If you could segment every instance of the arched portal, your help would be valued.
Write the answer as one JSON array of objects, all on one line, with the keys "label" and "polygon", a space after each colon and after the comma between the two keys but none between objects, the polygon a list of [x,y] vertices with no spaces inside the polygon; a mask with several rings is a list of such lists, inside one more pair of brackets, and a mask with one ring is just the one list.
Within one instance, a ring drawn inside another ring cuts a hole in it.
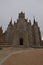
[{"label": "arched portal", "polygon": [[19,42],[20,40],[20,45],[23,45],[23,38],[20,38]]}]

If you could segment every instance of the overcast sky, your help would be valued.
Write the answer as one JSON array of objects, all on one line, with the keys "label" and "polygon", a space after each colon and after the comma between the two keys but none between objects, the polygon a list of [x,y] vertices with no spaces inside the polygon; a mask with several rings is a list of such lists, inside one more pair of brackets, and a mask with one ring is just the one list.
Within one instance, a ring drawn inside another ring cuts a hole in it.
[{"label": "overcast sky", "polygon": [[18,17],[18,13],[22,11],[26,13],[25,14],[26,18],[31,19],[33,23],[33,17],[35,17],[36,21],[38,21],[39,26],[41,31],[42,36],[43,34],[43,0],[0,0],[0,26],[2,26],[4,30],[6,29],[10,21],[10,20],[12,16],[13,22],[15,20],[16,21]]}]

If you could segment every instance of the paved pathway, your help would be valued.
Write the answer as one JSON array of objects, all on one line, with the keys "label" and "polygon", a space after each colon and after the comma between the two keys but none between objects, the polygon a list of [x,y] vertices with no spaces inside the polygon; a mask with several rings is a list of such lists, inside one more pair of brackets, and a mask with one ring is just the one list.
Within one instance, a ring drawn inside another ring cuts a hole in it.
[{"label": "paved pathway", "polygon": [[[24,47],[24,49],[20,48],[6,48],[5,50],[5,48],[2,50],[0,50],[0,65],[2,65],[3,62],[7,59],[9,58],[7,57],[13,56],[11,55],[16,54],[24,52],[28,52],[29,50],[29,52],[33,51],[38,51],[37,50],[39,51],[39,53],[37,52],[39,54],[40,52],[42,55],[43,53],[43,49],[36,49],[29,48],[25,49]],[[32,54],[37,53],[35,52]],[[37,55],[37,54],[36,54],[36,55]]]},{"label": "paved pathway", "polygon": [[28,49],[24,48],[3,48],[3,50],[0,50],[0,64],[1,65],[1,62],[2,64],[3,60],[7,60],[5,59],[7,58],[13,54],[24,52],[24,51]]}]

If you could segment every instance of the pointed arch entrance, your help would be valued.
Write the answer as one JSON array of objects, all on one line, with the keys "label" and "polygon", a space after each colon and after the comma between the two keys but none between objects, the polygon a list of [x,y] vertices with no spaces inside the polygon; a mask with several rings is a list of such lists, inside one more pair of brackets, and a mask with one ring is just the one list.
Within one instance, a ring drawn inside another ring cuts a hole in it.
[{"label": "pointed arch entrance", "polygon": [[20,38],[19,41],[20,45],[23,45],[23,38]]}]

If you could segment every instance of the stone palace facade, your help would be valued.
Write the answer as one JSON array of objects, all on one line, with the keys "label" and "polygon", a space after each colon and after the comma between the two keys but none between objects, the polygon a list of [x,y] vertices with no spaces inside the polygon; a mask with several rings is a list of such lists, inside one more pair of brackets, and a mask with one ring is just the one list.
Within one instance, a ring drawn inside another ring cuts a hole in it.
[{"label": "stone palace facade", "polygon": [[15,21],[13,25],[12,22],[12,20],[10,21],[6,31],[3,33],[2,27],[0,27],[0,45],[10,45],[16,47],[26,47],[39,46],[41,45],[41,34],[40,29],[38,25],[38,21],[37,23],[34,18],[33,25],[31,24],[31,20],[27,21],[27,19],[25,19],[25,13],[21,12],[20,14],[19,12],[18,18],[16,23]]}]

